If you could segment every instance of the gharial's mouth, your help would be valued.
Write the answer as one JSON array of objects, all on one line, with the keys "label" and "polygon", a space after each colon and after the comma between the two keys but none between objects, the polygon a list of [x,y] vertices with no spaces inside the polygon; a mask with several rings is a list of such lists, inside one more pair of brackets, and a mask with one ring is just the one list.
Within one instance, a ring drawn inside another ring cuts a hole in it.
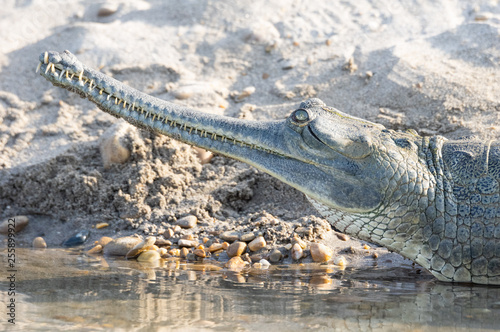
[{"label": "gharial's mouth", "polygon": [[92,74],[88,75],[83,68],[80,72],[76,72],[60,63],[49,62],[49,52],[44,52],[43,61],[39,62],[36,71],[56,85],[66,88],[78,93],[83,97],[87,98],[91,96],[99,102],[103,103],[114,104],[117,112],[120,117],[131,118],[140,122],[147,123],[153,127],[160,127],[159,125],[154,126],[155,122],[174,127],[190,134],[198,135],[202,138],[209,138],[216,141],[232,143],[239,146],[262,151],[271,154],[287,157],[286,155],[273,150],[232,137],[193,126],[168,117],[164,112],[158,111],[150,107],[146,108],[144,103],[131,100],[123,96],[118,96],[105,87],[99,85],[99,78],[92,78]]}]

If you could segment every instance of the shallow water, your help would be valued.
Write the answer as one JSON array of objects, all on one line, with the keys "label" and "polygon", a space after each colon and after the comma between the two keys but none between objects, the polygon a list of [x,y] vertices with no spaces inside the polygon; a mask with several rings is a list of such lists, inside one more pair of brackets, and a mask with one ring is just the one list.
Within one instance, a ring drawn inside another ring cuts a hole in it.
[{"label": "shallow water", "polygon": [[[449,284],[439,282],[411,267],[387,268],[374,267],[358,269],[313,264],[297,266],[274,266],[268,270],[251,269],[233,273],[212,264],[189,264],[176,261],[165,261],[159,266],[146,265],[133,261],[86,256],[71,251],[57,250],[34,251],[17,249],[18,259],[15,286],[16,320],[15,328],[32,331],[89,330],[199,331],[208,330],[226,331],[267,330],[271,331],[328,330],[396,331],[435,330],[451,331],[490,330],[500,328],[500,288]],[[7,293],[9,284],[3,276],[0,283],[2,303],[7,304],[11,297]],[[1,328],[10,330],[13,326],[7,322],[6,314],[2,314]],[[6,251],[0,253],[6,267]]]}]

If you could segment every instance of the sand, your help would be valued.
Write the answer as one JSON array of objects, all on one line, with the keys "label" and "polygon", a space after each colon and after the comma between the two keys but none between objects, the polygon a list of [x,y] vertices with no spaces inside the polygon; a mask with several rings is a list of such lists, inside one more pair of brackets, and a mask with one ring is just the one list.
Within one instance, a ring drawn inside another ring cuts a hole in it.
[{"label": "sand", "polygon": [[[497,139],[500,93],[500,7],[497,1],[387,1],[195,1],[72,1],[9,1],[2,7],[0,28],[0,218],[28,215],[31,223],[18,235],[20,245],[29,246],[35,236],[43,236],[49,247],[55,247],[78,229],[90,229],[92,240],[104,235],[115,237],[133,234],[161,234],[184,216],[195,215],[199,222],[195,228],[181,231],[178,236],[191,232],[198,238],[215,236],[227,230],[262,233],[271,247],[286,245],[300,226],[300,236],[306,240],[326,243],[339,253],[351,248],[363,248],[361,241],[340,241],[329,225],[310,205],[302,194],[250,166],[219,156],[202,165],[196,151],[187,145],[133,128],[98,110],[96,106],[64,90],[53,87],[35,72],[39,54],[47,50],[70,50],[87,64],[136,88],[160,98],[207,112],[248,119],[264,120],[285,118],[304,99],[316,97],[347,113],[379,123],[396,130],[414,129],[422,135],[443,135],[449,138],[474,135],[487,139]],[[122,130],[125,145],[132,151],[126,163],[107,165],[99,150],[107,131],[111,133]],[[99,222],[109,223],[105,229],[92,228]],[[387,261],[400,261],[396,254]]]}]

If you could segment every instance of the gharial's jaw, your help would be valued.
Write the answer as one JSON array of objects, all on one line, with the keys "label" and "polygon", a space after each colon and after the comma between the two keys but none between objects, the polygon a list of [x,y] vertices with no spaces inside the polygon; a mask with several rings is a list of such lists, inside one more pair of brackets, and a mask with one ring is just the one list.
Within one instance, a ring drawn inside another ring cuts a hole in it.
[{"label": "gharial's jaw", "polygon": [[[356,211],[363,211],[372,209],[380,203],[381,195],[371,183],[367,184],[342,169],[345,164],[340,157],[335,160],[308,153],[303,153],[305,149],[311,149],[310,145],[299,147],[299,143],[303,143],[304,137],[290,126],[290,120],[260,122],[236,119],[218,115],[204,113],[170,103],[142,93],[82,64],[72,53],[66,51],[62,53],[46,52],[40,55],[38,69],[43,77],[56,85],[77,93],[95,103],[101,109],[116,117],[120,117],[137,126],[160,134],[164,134],[186,143],[204,148],[244,162],[264,171],[330,207]],[[301,107],[313,112],[325,112],[323,103],[316,99],[302,104]],[[360,201],[359,197],[369,197],[369,199]],[[333,156],[342,154],[334,151]],[[312,135],[309,139],[315,139]]]}]

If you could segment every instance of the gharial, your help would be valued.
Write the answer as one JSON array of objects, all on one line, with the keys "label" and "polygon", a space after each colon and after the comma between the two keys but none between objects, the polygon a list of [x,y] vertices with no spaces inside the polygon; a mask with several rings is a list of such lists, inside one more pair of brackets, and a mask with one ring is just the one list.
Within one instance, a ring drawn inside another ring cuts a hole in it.
[{"label": "gharial", "polygon": [[45,52],[40,55],[38,69],[43,77],[55,85],[77,93],[95,103],[102,110],[142,128],[248,163],[303,192],[323,216],[338,230],[363,240],[381,245],[419,264],[442,281],[488,284],[500,284],[500,142],[473,139],[449,140],[440,136],[422,137],[412,130],[404,132],[389,130],[381,125],[350,116],[325,105],[320,99],[310,99],[304,102],[283,121],[251,121],[204,113],[176,105],[142,93],[84,65],[70,51],[60,52]]}]

